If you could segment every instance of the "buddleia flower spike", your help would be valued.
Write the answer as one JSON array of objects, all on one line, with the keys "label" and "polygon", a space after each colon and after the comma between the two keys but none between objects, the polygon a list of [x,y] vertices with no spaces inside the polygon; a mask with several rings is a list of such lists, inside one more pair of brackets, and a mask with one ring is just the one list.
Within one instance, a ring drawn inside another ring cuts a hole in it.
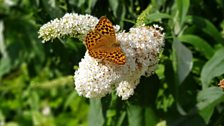
[{"label": "buddleia flower spike", "polygon": [[88,15],[79,15],[74,13],[72,14],[67,14],[60,19],[56,19],[42,26],[39,31],[39,37],[43,39],[43,43],[44,42],[57,38],[65,36],[77,37],[86,45],[87,51],[84,57],[79,64],[79,68],[75,71],[74,80],[75,84],[75,88],[78,94],[88,98],[100,98],[111,92],[115,89],[118,96],[123,100],[127,99],[134,94],[134,90],[139,83],[141,76],[150,76],[155,70],[159,60],[159,53],[163,50],[164,42],[164,38],[165,34],[161,32],[162,28],[156,25],[150,26],[141,26],[134,28],[130,28],[129,32],[122,31],[118,33],[115,32],[119,30],[118,27],[112,25],[108,18],[102,16],[98,21],[95,17]]}]

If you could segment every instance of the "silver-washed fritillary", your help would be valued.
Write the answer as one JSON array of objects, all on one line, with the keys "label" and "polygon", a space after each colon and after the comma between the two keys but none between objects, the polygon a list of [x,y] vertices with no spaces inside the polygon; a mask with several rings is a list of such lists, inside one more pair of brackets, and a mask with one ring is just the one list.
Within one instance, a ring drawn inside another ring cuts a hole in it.
[{"label": "silver-washed fritillary", "polygon": [[125,64],[126,60],[125,54],[124,53],[120,47],[120,45],[117,41],[116,39],[115,32],[114,28],[112,24],[108,18],[104,16],[102,16],[99,20],[99,21],[95,27],[95,29],[89,32],[86,37],[85,39],[85,43],[89,53],[89,55],[95,58],[104,60],[115,63],[116,64],[121,65]]}]

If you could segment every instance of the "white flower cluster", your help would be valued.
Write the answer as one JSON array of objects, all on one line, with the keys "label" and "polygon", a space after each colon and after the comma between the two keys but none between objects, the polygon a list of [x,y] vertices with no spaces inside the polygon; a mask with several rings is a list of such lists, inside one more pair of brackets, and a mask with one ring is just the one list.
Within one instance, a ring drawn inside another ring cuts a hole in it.
[{"label": "white flower cluster", "polygon": [[[92,57],[86,52],[84,57],[79,64],[79,69],[75,73],[74,78],[75,84],[75,88],[79,95],[84,96],[88,98],[100,98],[111,92],[115,89],[118,96],[125,100],[134,94],[134,90],[139,83],[141,76],[150,76],[154,71],[159,60],[159,54],[162,50],[164,45],[164,34],[160,32],[163,30],[160,26],[155,25],[150,27],[146,26],[142,26],[137,28],[131,28],[129,32],[121,32],[116,34],[117,41],[119,41],[122,49],[126,56],[126,63],[123,65],[119,65],[115,64],[105,61],[104,63],[99,60]],[[94,28],[98,21],[99,20],[89,15],[67,14],[59,20],[56,19],[42,26],[39,32],[39,37],[43,38],[44,42],[52,39],[62,37],[60,36],[68,35],[81,38],[82,41],[84,37],[89,31],[89,30]],[[120,28],[117,25],[116,30]]]},{"label": "white flower cluster", "polygon": [[37,37],[42,38],[43,43],[47,41],[65,36],[72,36],[78,38],[82,40],[84,36],[85,35],[89,32],[91,28],[94,28],[98,21],[98,19],[97,18],[90,15],[79,15],[76,13],[68,13],[63,16],[63,17],[59,19],[55,19],[43,25],[39,30],[39,36]]},{"label": "white flower cluster", "polygon": [[161,28],[157,26],[151,27],[143,26],[138,28],[131,28],[128,33],[123,32],[116,35],[119,42],[120,42],[122,50],[123,50],[126,56],[126,61],[125,65],[117,65],[109,62],[103,63],[99,62],[98,60],[93,58],[86,52],[85,56],[79,64],[79,69],[75,73],[74,77],[76,89],[79,94],[84,96],[88,98],[100,98],[113,91],[114,87],[116,89],[117,95],[121,97],[123,101],[127,99],[134,94],[134,90],[139,83],[141,76],[148,76],[152,74],[155,69],[159,59],[159,54],[162,50],[164,43],[164,34],[160,33]]}]

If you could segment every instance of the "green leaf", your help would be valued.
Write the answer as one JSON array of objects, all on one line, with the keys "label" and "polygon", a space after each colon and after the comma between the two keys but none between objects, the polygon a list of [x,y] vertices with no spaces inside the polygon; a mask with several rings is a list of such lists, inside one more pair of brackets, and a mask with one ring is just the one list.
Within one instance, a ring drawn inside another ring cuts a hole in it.
[{"label": "green leaf", "polygon": [[7,58],[1,58],[0,61],[0,78],[6,73],[8,73],[11,69],[12,65],[11,65],[9,57],[5,57]]},{"label": "green leaf", "polygon": [[11,62],[9,55],[8,57],[8,52],[7,52],[5,43],[4,42],[4,36],[3,32],[4,30],[4,26],[2,21],[0,21],[0,56],[2,56],[0,59],[0,79],[5,73],[9,72],[12,66],[10,62]]},{"label": "green leaf", "polygon": [[219,103],[224,101],[224,93],[220,88],[216,87],[212,87],[205,89],[200,92],[199,93],[197,97],[197,101],[198,101],[197,107],[199,111],[199,113],[203,118],[208,125],[209,119],[210,121],[211,116],[213,113],[214,107],[219,104]]},{"label": "green leaf", "polygon": [[178,37],[178,41],[179,40],[183,42],[189,43],[190,44],[200,52],[201,52],[201,54],[205,56],[207,59],[211,58],[214,53],[214,51],[212,47],[208,44],[208,42],[198,36],[189,34],[187,35],[183,35]]},{"label": "green leaf", "polygon": [[224,52],[224,48],[220,48],[222,49],[217,50],[211,59],[204,65],[202,69],[201,76],[202,85],[203,89],[207,88],[209,85],[209,84],[213,78],[221,75],[224,73],[224,67],[223,62],[224,64],[224,58],[223,56]]},{"label": "green leaf", "polygon": [[88,119],[89,123],[90,126],[103,126],[104,122],[103,114],[102,111],[102,107],[101,100],[99,99],[91,99],[90,102],[89,115]]},{"label": "green leaf", "polygon": [[186,21],[188,23],[193,24],[203,31],[205,33],[211,37],[218,43],[220,43],[224,45],[224,42],[221,35],[219,31],[208,19],[200,17],[194,16],[187,16]]},{"label": "green leaf", "polygon": [[137,26],[143,26],[141,25],[145,24],[145,20],[148,14],[151,13],[153,7],[151,6],[153,5],[148,5],[148,6],[138,17],[135,24]]},{"label": "green leaf", "polygon": [[148,14],[146,17],[146,23],[147,21],[150,22],[157,21],[163,19],[168,19],[172,17],[168,14],[164,13],[154,13],[152,14]]},{"label": "green leaf", "polygon": [[5,121],[5,117],[3,113],[2,114],[2,110],[0,110],[0,122],[4,122]]},{"label": "green leaf", "polygon": [[3,57],[6,57],[7,55],[6,46],[4,42],[4,32],[3,34],[4,28],[3,21],[0,21],[0,52]]},{"label": "green leaf", "polygon": [[172,17],[168,14],[164,13],[158,13],[160,12],[156,13],[153,13],[153,7],[155,6],[149,5],[148,6],[138,17],[135,25],[137,26],[141,26],[141,25],[146,23],[146,24],[156,21],[161,21],[159,20],[164,19],[170,18]]},{"label": "green leaf", "polygon": [[141,126],[143,123],[144,125],[143,120],[143,108],[141,106],[135,105],[129,103],[127,107],[128,117],[128,122],[129,126]]},{"label": "green leaf", "polygon": [[115,17],[117,17],[117,13],[119,2],[118,0],[109,0],[110,6],[112,10]]},{"label": "green leaf", "polygon": [[174,11],[172,15],[174,15],[173,20],[174,30],[174,34],[176,35],[180,34],[180,33],[183,29],[183,25],[189,8],[189,0],[176,0],[174,6],[175,7],[177,8],[175,9],[174,10]]},{"label": "green leaf", "polygon": [[145,110],[145,126],[155,126],[159,120],[156,115],[152,108],[151,107],[147,107]]},{"label": "green leaf", "polygon": [[37,111],[33,111],[32,113],[32,117],[34,125],[41,125],[43,122],[44,118],[41,114],[41,113]]},{"label": "green leaf", "polygon": [[176,0],[178,12],[180,21],[180,24],[183,24],[184,21],[188,11],[190,2],[189,0]]},{"label": "green leaf", "polygon": [[48,81],[50,80],[48,80],[44,82],[32,82],[31,85],[32,88],[37,88],[48,89],[48,90],[53,88],[54,87],[58,87],[72,84],[73,82],[73,76],[69,75],[67,76],[62,76],[57,78],[53,80]]},{"label": "green leaf", "polygon": [[48,1],[43,0],[41,1],[43,4],[44,10],[45,8],[47,12],[51,17],[52,18],[57,18],[62,16],[63,14],[62,10],[61,10],[57,4],[57,1],[56,0],[52,0]]},{"label": "green leaf", "polygon": [[[98,0],[88,0],[88,8],[86,9],[86,13],[91,13],[91,12],[95,5],[97,1]],[[80,1],[79,0],[79,2],[80,2]]]},{"label": "green leaf", "polygon": [[119,117],[118,121],[117,126],[122,126],[122,124],[124,121],[126,116],[126,112],[124,110],[124,113],[123,111]]},{"label": "green leaf", "polygon": [[176,80],[178,84],[181,84],[187,76],[191,70],[193,65],[192,59],[193,55],[192,57],[192,52],[179,41],[178,40],[174,40],[173,44],[172,46],[175,54],[175,58],[174,65],[176,69],[177,78]]},{"label": "green leaf", "polygon": [[[65,102],[64,103],[64,109],[63,107],[64,110],[70,106],[78,106],[78,105],[80,102],[80,98],[76,97],[78,96],[77,93],[73,92],[69,95],[68,96]],[[78,108],[72,108],[75,109],[77,111]],[[77,100],[74,100],[75,99]]]},{"label": "green leaf", "polygon": [[18,126],[20,125],[16,122],[9,122],[4,125],[5,126]]}]

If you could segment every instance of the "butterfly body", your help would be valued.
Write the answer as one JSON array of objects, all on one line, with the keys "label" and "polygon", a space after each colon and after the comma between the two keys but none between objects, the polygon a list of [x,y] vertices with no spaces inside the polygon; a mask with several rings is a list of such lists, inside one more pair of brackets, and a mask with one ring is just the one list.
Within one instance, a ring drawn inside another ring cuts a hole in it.
[{"label": "butterfly body", "polygon": [[126,59],[125,55],[120,47],[120,44],[117,42],[115,34],[115,31],[111,22],[104,16],[102,16],[99,21],[94,30],[90,31],[87,35],[85,39],[86,46],[88,50],[90,56],[94,57],[95,58],[104,60],[115,63],[116,64],[121,65],[125,64],[126,60]]}]

